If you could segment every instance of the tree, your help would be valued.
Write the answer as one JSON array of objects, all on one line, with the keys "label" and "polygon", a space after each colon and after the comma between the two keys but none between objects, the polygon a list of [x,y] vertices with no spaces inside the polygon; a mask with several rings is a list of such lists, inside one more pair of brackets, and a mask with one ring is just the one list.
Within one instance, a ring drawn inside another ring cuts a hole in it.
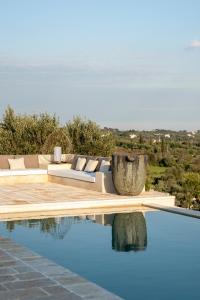
[{"label": "tree", "polygon": [[200,200],[200,175],[197,173],[189,172],[191,173],[186,173],[184,176],[185,181],[184,182],[183,187],[185,196],[188,204],[188,208],[191,208],[192,202],[192,200]]},{"label": "tree", "polygon": [[59,125],[57,118],[48,114],[32,115],[16,115],[14,111],[11,107],[8,107],[5,112],[2,122],[0,124],[0,154],[35,154],[41,153],[44,144],[47,138]]},{"label": "tree", "polygon": [[67,128],[73,145],[74,152],[79,154],[83,154],[99,156],[108,156],[112,154],[115,145],[115,141],[114,137],[112,133],[108,131],[103,131],[96,123],[89,120],[82,119],[79,117],[75,117],[72,121],[67,124]]},{"label": "tree", "polygon": [[139,144],[143,144],[144,143],[144,139],[142,134],[140,132],[139,139]]},{"label": "tree", "polygon": [[62,127],[64,128],[58,128],[53,131],[47,138],[42,148],[42,153],[50,154],[53,153],[53,150],[55,146],[59,146],[62,148],[62,152],[64,153],[68,153],[72,152],[73,147],[71,141],[66,127]]}]

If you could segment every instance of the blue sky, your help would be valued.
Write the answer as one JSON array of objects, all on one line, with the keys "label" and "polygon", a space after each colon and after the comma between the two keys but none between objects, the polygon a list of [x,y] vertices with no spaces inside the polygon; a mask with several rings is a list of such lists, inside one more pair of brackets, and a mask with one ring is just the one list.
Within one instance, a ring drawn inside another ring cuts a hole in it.
[{"label": "blue sky", "polygon": [[94,120],[103,125],[112,127],[149,129],[158,128],[181,129],[200,129],[199,117],[200,111],[200,1],[190,0],[179,1],[145,0],[136,1],[132,0],[56,0],[23,0],[0,0],[0,115],[8,104],[15,108],[17,112],[26,113],[48,112],[57,114],[63,122],[67,121],[75,115],[80,115]]}]

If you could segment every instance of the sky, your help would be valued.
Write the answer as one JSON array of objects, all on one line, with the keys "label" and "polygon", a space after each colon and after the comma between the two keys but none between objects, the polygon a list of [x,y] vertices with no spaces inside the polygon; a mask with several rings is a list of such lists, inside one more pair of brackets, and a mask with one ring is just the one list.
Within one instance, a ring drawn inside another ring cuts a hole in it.
[{"label": "sky", "polygon": [[200,0],[139,0],[23,0],[0,0],[0,117],[8,105],[12,106],[18,113],[39,113],[46,112],[56,114],[63,124],[77,115],[91,119],[103,126],[113,127],[123,129],[154,129],[158,128],[195,130],[200,128]]}]

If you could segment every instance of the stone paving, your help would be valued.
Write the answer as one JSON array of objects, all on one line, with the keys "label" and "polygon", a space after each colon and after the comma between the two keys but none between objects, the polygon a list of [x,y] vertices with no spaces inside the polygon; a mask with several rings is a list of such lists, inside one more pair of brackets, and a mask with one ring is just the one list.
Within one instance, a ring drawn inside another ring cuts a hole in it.
[{"label": "stone paving", "polygon": [[121,298],[113,294],[91,282],[90,282],[67,269],[39,255],[7,238],[0,237],[0,300],[78,300],[85,299],[98,300],[102,299],[109,300],[120,300]]},{"label": "stone paving", "polygon": [[121,207],[122,209],[125,207],[144,206],[148,203],[155,203],[164,205],[173,206],[176,198],[165,193],[161,193],[153,191],[144,192],[137,196],[123,196],[115,194],[103,193],[93,191],[54,183],[25,183],[27,184],[3,185],[0,186],[0,220],[4,220],[17,219],[22,217],[22,214],[36,214],[36,217],[47,215],[47,214],[52,215],[56,212],[57,215],[63,215],[72,210],[76,211],[79,210],[86,210],[104,208],[116,208]]},{"label": "stone paving", "polygon": [[[82,201],[86,200],[90,201],[97,200],[121,199],[122,198],[127,199],[131,196],[121,196],[116,194],[102,193],[84,189],[52,183],[37,183],[29,184],[25,184],[8,185],[0,186],[0,207],[6,205],[12,205],[35,204],[46,203],[67,202],[72,202],[76,200]],[[141,197],[146,198],[154,196],[155,197],[159,197],[166,196],[166,194],[153,191],[151,192],[145,192],[141,194]]]}]

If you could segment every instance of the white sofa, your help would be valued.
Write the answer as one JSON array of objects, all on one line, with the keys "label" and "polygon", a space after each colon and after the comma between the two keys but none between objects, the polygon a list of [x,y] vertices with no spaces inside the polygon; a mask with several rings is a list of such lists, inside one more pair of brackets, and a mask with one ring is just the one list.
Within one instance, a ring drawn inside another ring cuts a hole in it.
[{"label": "white sofa", "polygon": [[[96,191],[103,193],[115,193],[115,191],[112,179],[112,174],[110,171],[105,173],[97,171],[97,172],[90,173],[82,171],[77,171],[73,169],[73,159],[74,155],[69,154],[64,156],[64,158],[68,158],[68,162],[62,165],[58,165],[52,164],[51,160],[51,156],[47,155],[38,155],[38,162],[34,156],[25,156],[25,161],[26,169],[20,170],[13,170],[9,169],[8,162],[8,156],[0,155],[0,185],[14,184],[19,183],[30,183],[53,182],[59,184],[67,185],[75,187],[80,188]],[[13,156],[10,158],[16,158]]]},{"label": "white sofa", "polygon": [[116,193],[113,183],[112,178],[112,173],[110,172],[104,172],[106,173],[100,172],[89,173],[82,171],[78,171],[71,169],[67,170],[49,170],[48,173],[48,181],[51,182],[81,188],[96,191],[103,193]]}]

